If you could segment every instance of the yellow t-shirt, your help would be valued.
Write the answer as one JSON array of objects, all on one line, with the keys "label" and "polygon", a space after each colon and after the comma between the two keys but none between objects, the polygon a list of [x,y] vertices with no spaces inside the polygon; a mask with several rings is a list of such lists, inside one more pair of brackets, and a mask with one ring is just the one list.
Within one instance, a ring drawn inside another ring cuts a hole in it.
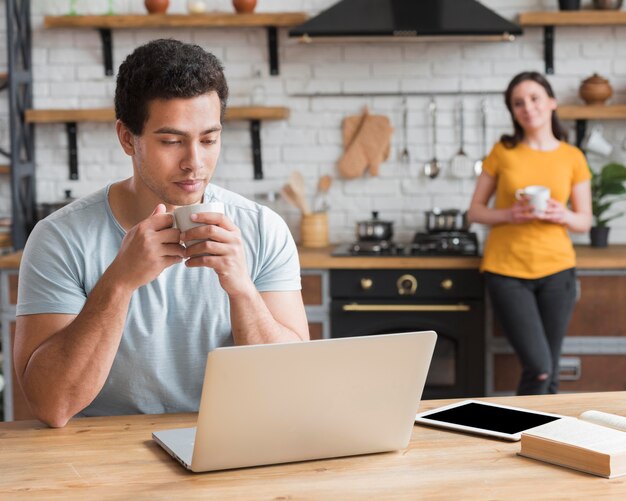
[{"label": "yellow t-shirt", "polygon": [[[551,189],[551,197],[564,204],[567,203],[574,185],[590,179],[590,171],[585,157],[579,149],[562,141],[557,149],[550,151],[534,150],[525,144],[520,143],[516,147],[508,149],[501,143],[497,143],[483,163],[483,171],[496,178],[495,209],[511,208],[515,201],[515,190],[531,185],[542,185]],[[575,253],[565,226],[537,220],[526,223],[518,224],[499,224],[493,226],[486,242],[481,270],[519,278],[532,279],[543,277],[575,266]]]}]

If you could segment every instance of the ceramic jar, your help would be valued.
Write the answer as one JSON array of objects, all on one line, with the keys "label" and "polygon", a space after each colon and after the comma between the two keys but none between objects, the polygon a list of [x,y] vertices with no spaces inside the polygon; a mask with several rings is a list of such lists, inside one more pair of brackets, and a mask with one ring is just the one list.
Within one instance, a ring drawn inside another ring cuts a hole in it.
[{"label": "ceramic jar", "polygon": [[578,93],[585,103],[589,105],[603,105],[607,99],[608,99],[612,96],[613,90],[608,80],[595,73],[593,75],[582,82]]},{"label": "ceramic jar", "polygon": [[145,0],[144,3],[148,13],[153,14],[165,14],[169,6],[169,0]]},{"label": "ceramic jar", "polygon": [[257,0],[233,0],[233,5],[237,13],[252,13],[256,6]]}]

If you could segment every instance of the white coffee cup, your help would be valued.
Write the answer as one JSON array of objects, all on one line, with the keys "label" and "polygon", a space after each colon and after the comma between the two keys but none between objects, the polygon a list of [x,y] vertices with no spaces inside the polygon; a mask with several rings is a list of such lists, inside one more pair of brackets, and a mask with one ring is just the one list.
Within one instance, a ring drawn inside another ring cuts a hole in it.
[{"label": "white coffee cup", "polygon": [[[184,232],[196,227],[206,224],[191,220],[191,215],[199,213],[218,213],[223,214],[225,213],[224,204],[221,202],[209,202],[205,203],[195,204],[177,207],[173,212],[167,213],[173,216],[173,227],[179,229]],[[204,240],[193,240],[186,243],[186,246],[190,246],[203,241]]]},{"label": "white coffee cup", "polygon": [[515,197],[518,200],[527,199],[530,205],[533,207],[533,211],[535,215],[542,215],[547,208],[547,205],[550,198],[550,189],[544,186],[532,185],[534,186],[528,186],[524,188],[516,190]]},{"label": "white coffee cup", "polygon": [[594,126],[582,142],[581,146],[583,150],[605,156],[610,155],[613,149],[613,145],[603,136],[601,126]]}]

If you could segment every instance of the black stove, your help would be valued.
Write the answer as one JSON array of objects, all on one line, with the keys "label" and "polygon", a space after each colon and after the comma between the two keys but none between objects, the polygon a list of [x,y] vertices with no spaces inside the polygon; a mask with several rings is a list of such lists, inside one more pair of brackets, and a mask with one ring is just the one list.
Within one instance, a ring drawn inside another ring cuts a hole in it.
[{"label": "black stove", "polygon": [[384,240],[378,241],[361,241],[337,246],[332,253],[333,256],[424,256],[478,256],[478,242],[476,233],[461,231],[447,231],[449,232],[416,233],[412,242],[408,244],[402,244]]}]

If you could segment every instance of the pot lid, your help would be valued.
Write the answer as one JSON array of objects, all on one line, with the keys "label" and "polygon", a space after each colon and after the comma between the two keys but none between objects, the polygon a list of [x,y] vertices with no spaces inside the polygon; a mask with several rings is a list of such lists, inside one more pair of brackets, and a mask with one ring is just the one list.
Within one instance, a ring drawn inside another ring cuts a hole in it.
[{"label": "pot lid", "polygon": [[378,214],[380,213],[377,211],[372,211],[372,218],[369,220],[359,221],[358,224],[387,224],[391,225],[394,223],[391,221],[387,221],[379,219]]},{"label": "pot lid", "polygon": [[596,73],[593,74],[593,75],[584,80],[583,79],[583,84],[607,84],[608,80],[602,77]]}]

